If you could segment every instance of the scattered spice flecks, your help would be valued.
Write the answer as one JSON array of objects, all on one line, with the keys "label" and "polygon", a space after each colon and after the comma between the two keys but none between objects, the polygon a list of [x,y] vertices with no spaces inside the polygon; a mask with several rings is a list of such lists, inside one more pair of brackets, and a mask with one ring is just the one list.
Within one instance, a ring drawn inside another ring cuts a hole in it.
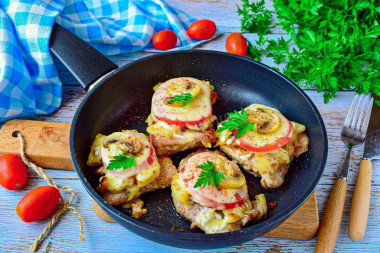
[{"label": "scattered spice flecks", "polygon": [[277,202],[269,202],[268,204],[272,207],[276,207],[277,206]]}]

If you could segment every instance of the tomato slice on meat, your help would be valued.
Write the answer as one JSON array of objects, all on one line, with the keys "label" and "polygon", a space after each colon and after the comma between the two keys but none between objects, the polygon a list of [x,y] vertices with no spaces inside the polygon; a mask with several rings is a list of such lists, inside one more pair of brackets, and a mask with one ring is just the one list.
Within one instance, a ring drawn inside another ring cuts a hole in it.
[{"label": "tomato slice on meat", "polygon": [[163,117],[162,117],[155,116],[158,120],[166,122],[168,124],[172,124],[180,126],[195,125],[201,124],[202,123],[209,119],[211,117],[211,113],[210,115],[206,117],[202,117],[200,120],[194,121],[187,121],[173,120]]},{"label": "tomato slice on meat", "polygon": [[[117,141],[114,143],[109,144],[118,146],[122,141],[127,142],[129,137],[133,137],[132,139],[136,138],[141,145],[141,149],[137,155],[135,155],[135,166],[131,168],[127,169],[108,170],[108,173],[118,177],[122,177],[127,178],[136,175],[150,167],[153,161],[157,159],[155,151],[152,145],[146,138],[143,134],[139,133],[127,132],[116,132],[106,137],[110,140]],[[119,155],[119,153],[115,154],[110,154],[110,150],[102,145],[99,154],[101,158],[103,165],[104,169],[106,169],[112,158],[111,157],[115,155]]]},{"label": "tomato slice on meat", "polygon": [[216,210],[222,210],[231,209],[242,206],[248,197],[249,196],[244,193],[248,191],[247,190],[247,186],[245,184],[237,193],[229,195],[225,195],[227,191],[224,189],[219,189],[218,194],[210,194],[206,188],[215,186],[210,186],[198,188],[192,188],[195,189],[191,193],[194,199],[198,202],[205,206],[212,208]]},{"label": "tomato slice on meat", "polygon": [[227,209],[232,209],[238,207],[239,207],[244,204],[247,198],[248,197],[243,198],[239,195],[237,195],[235,196],[237,201],[233,203],[225,203],[224,205],[226,210]]},{"label": "tomato slice on meat", "polygon": [[[197,167],[207,161],[211,161],[215,164],[218,155],[214,153],[210,152],[202,152],[191,157],[186,163],[183,167],[180,172],[180,178],[182,179],[187,190],[192,196],[194,200],[204,206],[212,208],[216,210],[222,210],[235,208],[241,206],[245,202],[248,197],[248,191],[246,182],[242,187],[236,189],[225,189],[220,187],[216,188],[214,184],[209,185],[202,187],[194,188],[194,186],[199,177],[202,172],[202,169]],[[233,166],[234,170],[238,173],[242,173],[237,165],[234,163],[235,166]]]},{"label": "tomato slice on meat", "polygon": [[280,119],[281,124],[278,130],[273,133],[267,134],[258,133],[257,131],[252,131],[254,132],[249,131],[243,136],[237,139],[236,140],[237,144],[241,147],[249,151],[254,152],[268,152],[276,150],[287,144],[290,140],[292,138],[294,129],[293,124],[280,113],[279,112],[275,112]]},{"label": "tomato slice on meat", "polygon": [[[198,125],[208,120],[212,114],[212,101],[215,100],[216,96],[211,85],[207,82],[196,79],[194,78],[185,77],[181,78],[173,78],[158,86],[152,98],[152,115],[159,120],[169,124],[181,126]],[[167,99],[186,94],[186,93],[196,97],[190,100],[187,104],[183,106],[173,105],[166,103]],[[186,87],[190,87],[188,93]]]}]

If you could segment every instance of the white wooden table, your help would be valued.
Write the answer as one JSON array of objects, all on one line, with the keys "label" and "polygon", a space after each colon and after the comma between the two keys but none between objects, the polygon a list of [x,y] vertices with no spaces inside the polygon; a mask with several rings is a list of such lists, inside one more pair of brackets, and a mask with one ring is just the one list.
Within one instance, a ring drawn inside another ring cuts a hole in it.
[{"label": "white wooden table", "polygon": [[[79,231],[77,219],[73,214],[66,214],[41,245],[39,252],[44,252],[49,243],[53,252],[180,252],[199,252],[199,250],[184,250],[162,245],[149,241],[134,234],[115,223],[107,223],[98,219],[92,209],[92,200],[83,187],[74,171],[48,170],[48,174],[59,184],[69,185],[79,194],[75,204],[79,212],[83,215],[86,239],[84,243],[79,240]],[[328,158],[325,170],[317,188],[317,195],[318,207],[321,219],[331,190],[345,153],[346,149],[340,138],[341,125],[354,96],[354,92],[346,91],[337,93],[337,98],[332,100],[328,105],[323,103],[322,94],[312,91],[305,91],[319,109],[325,123],[329,139],[329,147]],[[32,171],[28,170],[29,177],[26,185],[21,191],[8,191],[0,187],[0,252],[15,251],[26,251],[48,222],[48,218],[42,221],[33,223],[24,223],[16,215],[15,208],[20,199],[30,190],[39,186],[45,185],[45,181],[41,179]],[[336,252],[380,252],[380,229],[379,224],[380,218],[380,162],[374,165],[373,170],[371,204],[366,233],[364,239],[359,242],[353,242],[348,235],[348,219],[352,193],[360,160],[363,150],[363,145],[353,150],[348,182],[348,187],[345,207],[339,235],[335,248]],[[196,18],[209,18],[215,21],[219,29],[226,34],[200,47],[202,49],[225,51],[224,44],[229,32],[240,32],[240,22],[236,10],[236,1],[223,0],[219,1],[213,0],[204,1],[194,0],[167,0],[170,4],[185,11]],[[223,252],[314,252],[315,239],[304,241],[259,237],[241,245],[217,250]],[[57,63],[58,70],[63,84],[63,99],[61,107],[52,115],[35,117],[32,119],[47,121],[65,122],[70,123],[77,107],[85,95],[75,79],[61,64]],[[122,66],[136,59],[150,54],[138,52],[110,57],[117,65]],[[286,36],[280,27],[271,28],[270,37]],[[253,34],[246,34],[247,38],[252,41],[258,36]],[[264,59],[263,63],[273,66],[273,62]]]}]

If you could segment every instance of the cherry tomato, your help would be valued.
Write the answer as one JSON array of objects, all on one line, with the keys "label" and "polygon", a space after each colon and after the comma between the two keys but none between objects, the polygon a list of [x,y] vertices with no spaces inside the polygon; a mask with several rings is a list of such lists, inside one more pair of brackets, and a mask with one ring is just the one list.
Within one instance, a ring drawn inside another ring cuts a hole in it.
[{"label": "cherry tomato", "polygon": [[153,44],[156,49],[163,50],[168,50],[172,48],[176,45],[177,41],[177,36],[173,31],[169,30],[163,30],[154,35],[153,40]]},{"label": "cherry tomato", "polygon": [[225,45],[227,52],[238,55],[244,56],[247,50],[247,42],[243,35],[242,34],[237,32],[233,32],[227,37]]},{"label": "cherry tomato", "polygon": [[189,27],[187,31],[188,35],[193,39],[198,40],[203,40],[210,39],[215,33],[217,28],[214,22],[210,20],[206,19],[201,19],[203,20],[198,20],[192,23]]},{"label": "cherry tomato", "polygon": [[56,207],[59,201],[60,196],[59,191],[57,188],[50,186],[41,186],[31,191],[24,196],[19,203],[16,208],[17,215],[25,222],[32,222],[40,220],[48,216]]},{"label": "cherry tomato", "polygon": [[21,159],[17,156],[12,154],[5,154],[0,156],[0,185],[9,190],[16,190],[20,188],[25,185],[27,178],[27,173],[25,165]]}]

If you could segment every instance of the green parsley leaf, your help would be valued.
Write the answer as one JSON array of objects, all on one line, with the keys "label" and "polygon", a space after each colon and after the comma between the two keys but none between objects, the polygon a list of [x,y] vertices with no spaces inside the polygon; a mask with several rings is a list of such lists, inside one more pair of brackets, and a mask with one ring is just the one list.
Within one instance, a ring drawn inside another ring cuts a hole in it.
[{"label": "green parsley leaf", "polygon": [[252,33],[256,32],[259,34],[267,34],[269,30],[270,26],[272,22],[272,18],[271,11],[265,9],[265,0],[262,0],[258,2],[252,2],[251,4],[249,0],[242,0],[243,3],[241,9],[237,4],[238,12],[239,16],[242,16],[241,25],[242,31],[247,31]]},{"label": "green parsley leaf", "polygon": [[135,167],[136,163],[135,158],[124,150],[120,150],[122,151],[122,155],[118,155],[113,158],[115,159],[110,160],[110,161],[106,169],[109,170],[114,170],[122,168],[123,170]]},{"label": "green parsley leaf", "polygon": [[225,179],[225,178],[222,172],[216,170],[215,166],[214,165],[211,161],[208,161],[198,166],[197,167],[202,169],[203,171],[199,176],[197,181],[194,186],[194,188],[203,187],[204,187],[213,183],[216,188],[219,188],[220,182],[221,184],[221,179]]},{"label": "green parsley leaf", "polygon": [[247,40],[248,46],[248,53],[251,58],[260,62],[261,62],[261,55],[264,51],[258,48],[259,47],[252,46],[252,44],[248,41]]},{"label": "green parsley leaf", "polygon": [[190,103],[193,99],[201,99],[198,97],[193,97],[190,93],[186,93],[182,95],[177,95],[172,98],[172,99],[167,102],[171,103],[180,102],[184,101],[185,103],[180,107],[183,107]]},{"label": "green parsley leaf", "polygon": [[254,125],[254,123],[249,122],[248,119],[247,112],[242,108],[240,112],[236,111],[236,110],[232,113],[226,113],[229,117],[227,120],[222,122],[216,131],[217,132],[222,132],[226,130],[230,131],[236,130],[235,138],[238,138],[244,135],[248,130],[253,131]]},{"label": "green parsley leaf", "polygon": [[[241,31],[258,32],[259,39],[252,43],[248,43],[248,51],[252,59],[260,61],[263,56],[272,58],[276,64],[286,63],[280,66],[284,75],[296,82],[299,86],[310,89],[311,88],[323,93],[324,102],[328,103],[335,96],[338,91],[350,89],[360,93],[380,95],[380,84],[379,80],[380,74],[380,27],[379,23],[380,17],[380,9],[378,1],[356,0],[349,1],[307,0],[303,1],[289,0],[273,0],[274,11],[266,10],[264,0],[257,2],[253,0],[243,0],[237,11],[241,19]],[[282,26],[283,30],[287,32],[289,39],[279,38],[275,40],[264,39],[263,35],[268,34],[271,23],[272,14],[276,14],[278,21],[277,26]]]}]

